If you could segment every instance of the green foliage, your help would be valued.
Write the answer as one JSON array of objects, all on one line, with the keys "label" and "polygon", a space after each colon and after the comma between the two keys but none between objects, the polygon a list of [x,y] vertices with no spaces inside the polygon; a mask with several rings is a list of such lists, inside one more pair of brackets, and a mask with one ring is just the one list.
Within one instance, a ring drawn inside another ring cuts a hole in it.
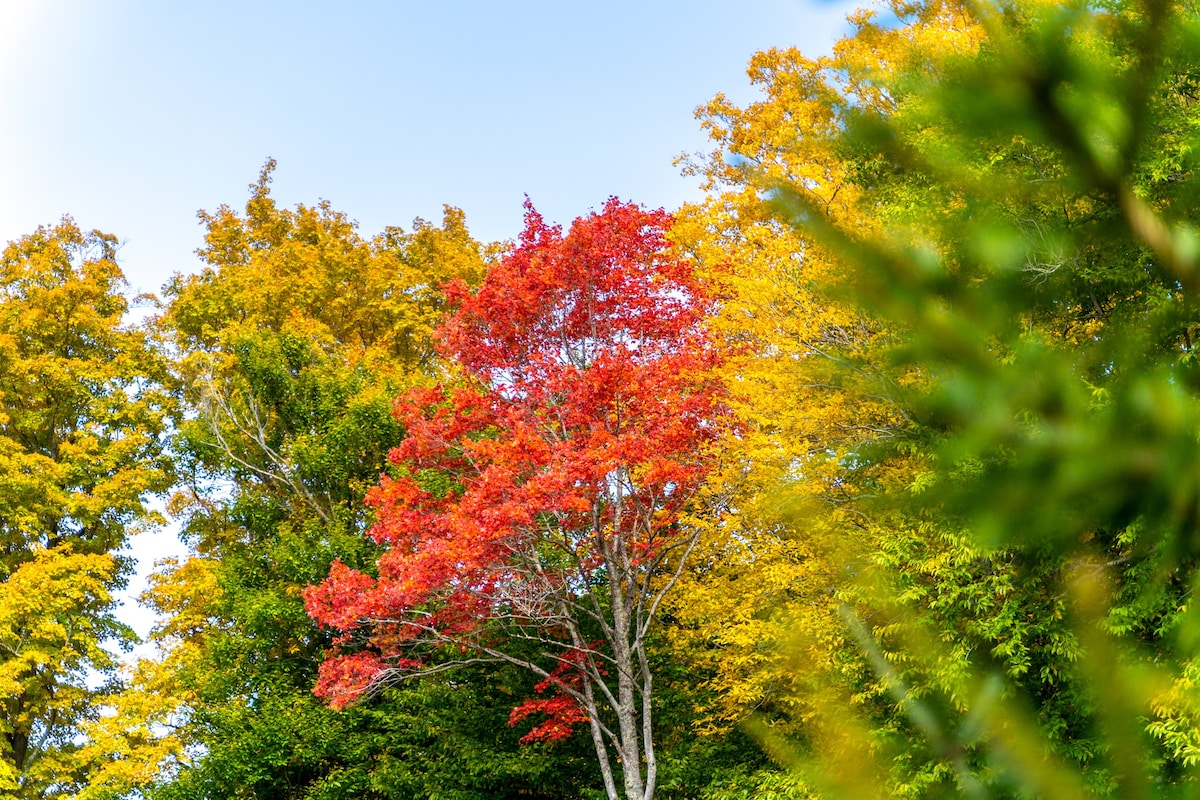
[{"label": "green foliage", "polygon": [[[867,226],[851,228],[829,215],[808,186],[764,182],[780,214],[838,256],[850,279],[831,287],[840,299],[851,298],[889,334],[875,343],[876,363],[890,364],[879,387],[897,404],[903,423],[859,447],[843,478],[863,492],[859,505],[872,533],[837,550],[853,577],[840,591],[849,627],[873,666],[873,678],[858,683],[851,669],[826,699],[817,748],[859,736],[859,756],[879,765],[878,777],[865,780],[846,749],[815,774],[830,795],[1105,797],[1194,796],[1195,628],[1188,598],[1196,579],[1197,447],[1200,420],[1193,346],[1198,255],[1191,221],[1197,198],[1194,162],[1197,110],[1184,92],[1200,51],[1200,19],[1189,7],[1155,3],[1023,4],[960,7],[942,12],[970,16],[983,34],[980,46],[865,79],[891,100],[884,108],[845,104],[832,147],[850,162],[869,211]],[[857,721],[829,719],[848,702],[860,709]],[[923,15],[931,5],[901,11],[902,26]]]},{"label": "green foliage", "polygon": [[150,769],[110,772],[114,795],[138,790],[148,798],[395,798],[574,797],[577,786],[594,781],[590,761],[568,746],[547,754],[518,748],[519,733],[505,725],[514,698],[532,689],[511,675],[492,681],[473,671],[399,686],[361,708],[335,713],[312,695],[317,665],[332,642],[305,614],[300,591],[325,576],[333,559],[362,568],[374,563],[376,547],[361,535],[369,520],[362,494],[389,468],[385,455],[404,434],[391,412],[393,399],[407,386],[431,382],[438,369],[429,333],[442,310],[441,284],[453,276],[475,282],[483,272],[488,251],[469,238],[460,212],[448,208],[442,228],[419,221],[410,235],[393,228],[372,240],[361,239],[352,223],[326,205],[279,210],[268,192],[269,162],[242,216],[227,208],[203,217],[208,226],[202,273],[176,277],[167,288],[169,303],[159,324],[175,345],[179,397],[192,412],[180,426],[175,445],[184,482],[171,503],[193,555],[160,571],[147,598],[164,616],[154,636],[162,651],[158,659],[141,664],[133,689],[122,696],[112,728],[135,732],[151,698],[160,698],[152,713],[170,722],[148,746],[116,747],[125,762],[150,761]]},{"label": "green foliage", "polygon": [[[703,536],[665,616],[671,635],[651,641],[661,798],[930,797],[1178,798],[1200,796],[1200,612],[1195,607],[1200,509],[1199,241],[1194,218],[1200,203],[1200,12],[1160,1],[971,3],[926,1],[855,15],[853,32],[825,59],[780,50],[756,55],[750,73],[765,97],[741,110],[720,96],[700,111],[719,151],[696,165],[713,197],[681,213],[672,234],[723,301],[711,329],[731,347],[724,377],[741,424],[723,445],[724,470],[705,488],[737,511],[681,520]],[[600,780],[584,740],[521,747],[507,712],[534,691],[521,671],[471,666],[390,687],[364,704],[336,714],[312,697],[317,663],[335,643],[305,615],[300,591],[325,577],[333,560],[370,572],[380,553],[363,535],[371,520],[361,497],[388,470],[441,500],[464,486],[441,468],[404,476],[385,456],[405,433],[390,412],[401,391],[454,378],[433,347],[447,280],[479,281],[496,251],[471,240],[460,211],[368,239],[328,204],[281,210],[270,196],[268,162],[242,214],[225,206],[208,215],[201,273],[172,279],[159,328],[175,359],[170,398],[166,363],[148,332],[126,326],[113,238],[64,223],[7,246],[0,267],[0,791],[18,797],[145,798],[583,798]],[[180,477],[172,504],[193,553],[158,572],[148,599],[162,614],[159,657],[133,666],[128,690],[99,697],[85,678],[115,673],[108,647],[131,636],[113,617],[111,594],[128,572],[120,553],[131,529],[154,521],[143,500],[173,479],[163,422],[175,402],[184,406],[173,447]]]},{"label": "green foliage", "polygon": [[205,729],[206,756],[198,767],[183,771],[177,778],[148,794],[163,800],[249,796],[295,797],[348,800],[355,798],[457,798],[461,800],[516,797],[575,798],[580,784],[595,782],[586,752],[576,748],[567,756],[542,752],[540,748],[518,748],[517,735],[504,724],[515,692],[530,690],[526,685],[511,683],[508,675],[485,682],[483,675],[465,675],[453,683],[428,682],[399,690],[370,706],[333,713],[313,697],[307,685],[289,693],[279,686],[264,687],[263,696],[240,708],[228,703],[200,715],[197,723]]}]

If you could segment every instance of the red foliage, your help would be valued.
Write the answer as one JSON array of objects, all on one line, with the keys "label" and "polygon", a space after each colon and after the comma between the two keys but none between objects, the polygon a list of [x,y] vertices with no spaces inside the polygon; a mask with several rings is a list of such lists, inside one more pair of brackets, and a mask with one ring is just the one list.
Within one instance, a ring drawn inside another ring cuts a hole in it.
[{"label": "red foliage", "polygon": [[[530,699],[512,710],[507,725],[514,727],[533,714],[544,714],[546,719],[534,727],[519,740],[524,744],[540,741],[554,742],[569,738],[574,731],[574,726],[588,721],[587,713],[580,703],[564,690],[580,690],[585,677],[580,668],[588,656],[584,651],[572,650],[565,654],[551,673],[533,688],[540,695],[553,690],[555,695],[544,699]],[[599,643],[592,643],[591,648],[597,647]]]},{"label": "red foliage", "polygon": [[[569,738],[574,731],[574,726],[588,721],[587,715],[579,703],[569,696],[561,694],[550,698],[527,700],[511,712],[508,723],[512,728],[529,716],[539,713],[545,715],[546,719],[534,727],[519,740],[523,744],[541,741],[555,742]],[[540,682],[539,687],[545,684]]]},{"label": "red foliage", "polygon": [[[350,652],[337,652],[322,666],[320,692],[336,700],[363,691],[365,670],[392,668],[414,642],[468,642],[487,620],[556,629],[565,597],[578,597],[596,585],[625,586],[654,569],[658,555],[679,537],[678,516],[712,465],[705,451],[723,415],[719,389],[709,376],[716,356],[703,324],[712,306],[688,262],[675,259],[665,238],[671,217],[611,199],[599,213],[575,221],[566,237],[526,203],[526,227],[514,249],[493,268],[477,294],[457,283],[446,290],[457,310],[439,330],[439,351],[458,362],[473,381],[473,388],[418,390],[397,402],[396,412],[408,436],[391,454],[400,476],[383,480],[368,496],[378,515],[369,535],[386,548],[375,579],[336,563],[327,581],[306,591],[307,610],[319,623],[343,631],[367,632],[374,659]],[[538,710],[551,718],[525,738],[558,739],[583,712],[565,696],[530,701],[514,712],[514,721]]]},{"label": "red foliage", "polygon": [[327,698],[334,709],[343,708],[362,694],[385,666],[377,654],[369,652],[360,652],[343,655],[322,665],[321,673],[314,692],[318,696]]}]

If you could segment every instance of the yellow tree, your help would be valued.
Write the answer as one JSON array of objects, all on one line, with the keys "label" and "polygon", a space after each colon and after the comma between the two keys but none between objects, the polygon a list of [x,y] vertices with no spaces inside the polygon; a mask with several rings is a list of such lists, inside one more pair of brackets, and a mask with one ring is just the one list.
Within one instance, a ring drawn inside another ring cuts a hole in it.
[{"label": "yellow tree", "polygon": [[[786,215],[756,252],[778,244],[782,258],[731,259],[730,330],[746,342],[748,367],[730,378],[737,387],[757,365],[783,389],[784,404],[750,403],[752,413],[770,412],[736,442],[748,475],[770,461],[748,449],[757,432],[782,451],[779,483],[827,509],[822,513],[724,521],[742,563],[705,573],[680,613],[712,659],[726,720],[773,706],[811,724],[819,693],[787,703],[786,682],[797,674],[780,654],[784,630],[809,629],[800,641],[829,642],[842,625],[811,622],[840,601],[856,604],[866,624],[853,625],[879,672],[864,669],[858,656],[842,661],[865,719],[845,796],[926,796],[954,784],[980,792],[1012,777],[982,754],[965,711],[988,712],[980,689],[985,671],[995,694],[1030,699],[1030,721],[1002,730],[1005,713],[990,716],[991,733],[1009,749],[1034,743],[1017,757],[1037,780],[1068,776],[1073,786],[1039,792],[1056,796],[1117,796],[1147,773],[1167,784],[1194,762],[1194,664],[1188,662],[1167,694],[1130,701],[1146,688],[1119,661],[1171,663],[1170,631],[1186,624],[1195,550],[1180,540],[1194,529],[1192,388],[1195,261],[1190,209],[1194,209],[1194,14],[1173,4],[1032,4],[959,8],[937,3],[893,7],[901,25],[887,30],[864,19],[828,60],[762,56],[769,101],[740,110],[719,102],[709,109],[726,151],[705,169],[747,189],[745,212],[736,193],[724,192],[714,213],[697,217],[696,242],[721,231],[720,214],[733,209],[734,241],[754,241],[740,230],[763,216],[763,192],[773,192]],[[875,315],[846,346],[816,347],[802,326],[828,332],[843,287]],[[1068,624],[1071,567],[1095,593],[1079,627]],[[1110,643],[1100,668],[1081,657],[1102,652],[1096,628],[1144,645],[1145,656]],[[778,308],[797,338],[760,336],[753,326]],[[892,775],[859,783],[870,750],[886,753]],[[1133,763],[1147,728],[1164,742],[1149,769]],[[1109,743],[1098,737],[1136,707],[1141,719]],[[838,552],[822,560],[823,543],[856,538],[865,546]],[[799,660],[829,667],[828,647],[811,647]],[[825,290],[811,309],[787,298],[809,298],[806,277]],[[889,503],[831,503],[839,495],[885,497]],[[794,169],[779,161],[792,151],[806,154]],[[810,419],[815,438],[788,435]],[[770,558],[791,543],[799,559]],[[738,586],[757,606],[738,608]],[[738,617],[728,629],[720,624],[730,607]],[[1094,576],[1111,571],[1111,591]],[[1041,727],[1028,742],[1013,734]],[[856,423],[847,438],[838,419]],[[837,252],[825,260],[819,241]]]},{"label": "yellow tree", "polygon": [[[1174,3],[1055,4],[1029,3],[972,6],[988,37],[977,53],[966,48],[933,70],[918,62],[878,87],[893,103],[887,115],[858,114],[837,138],[844,152],[875,159],[861,179],[880,227],[866,235],[825,213],[796,186],[779,192],[789,222],[831,244],[858,281],[859,298],[899,331],[895,363],[921,367],[927,380],[905,403],[913,419],[901,441],[927,455],[918,474],[879,492],[916,531],[882,531],[873,544],[885,580],[860,607],[873,613],[857,629],[906,721],[892,720],[887,758],[902,752],[911,795],[956,785],[966,795],[985,796],[1006,782],[1021,796],[1191,796],[1195,758],[1195,662],[1194,631],[1195,531],[1195,80],[1195,9]],[[873,454],[874,463],[913,464],[893,450]],[[906,733],[924,745],[897,742]]]},{"label": "yellow tree", "polygon": [[[328,204],[282,208],[269,194],[273,162],[267,163],[244,208],[204,213],[203,270],[171,280],[161,327],[175,344],[180,395],[193,416],[179,428],[180,486],[168,510],[181,519],[190,554],[156,574],[147,599],[163,616],[154,637],[162,653],[137,665],[133,683],[95,733],[96,748],[110,757],[84,797],[100,799],[138,788],[161,798],[416,796],[417,792],[439,793],[441,785],[481,784],[477,796],[514,795],[560,762],[516,757],[517,733],[503,725],[508,708],[497,702],[487,708],[486,724],[466,716],[491,690],[460,676],[452,687],[435,681],[381,699],[380,705],[333,712],[312,695],[318,663],[333,639],[305,614],[299,591],[325,577],[333,558],[361,567],[373,561],[373,548],[360,536],[368,521],[363,495],[389,467],[385,455],[404,435],[391,413],[394,398],[410,387],[450,378],[434,358],[432,330],[443,310],[442,285],[454,277],[475,285],[486,268],[492,251],[471,239],[461,211],[448,207],[439,226],[418,220],[409,232],[391,228],[371,238]],[[437,714],[413,711],[439,694],[453,696]]]},{"label": "yellow tree", "polygon": [[[681,212],[673,234],[721,288],[722,312],[717,322],[731,351],[725,375],[743,426],[727,443],[730,468],[713,490],[735,492],[734,513],[708,522],[708,558],[676,598],[677,644],[711,674],[708,722],[719,731],[757,711],[770,720],[802,720],[813,710],[806,676],[815,668],[831,669],[837,654],[847,649],[833,591],[846,575],[845,560],[861,556],[845,545],[870,542],[881,521],[864,517],[854,501],[863,490],[866,476],[847,482],[846,469],[864,449],[889,439],[903,420],[903,398],[918,374],[892,374],[880,360],[878,346],[894,334],[841,298],[851,289],[840,261],[802,228],[781,224],[769,205],[771,186],[790,186],[840,226],[867,234],[879,227],[878,201],[862,177],[877,165],[838,140],[849,114],[893,115],[901,99],[882,88],[884,78],[923,63],[932,69],[948,55],[973,51],[981,38],[978,25],[955,3],[891,4],[901,25],[881,25],[870,11],[852,15],[853,30],[826,57],[810,58],[795,49],[762,51],[752,58],[748,76],[764,96],[742,109],[720,95],[697,111],[715,145],[714,152],[687,160],[684,170],[703,179],[709,199]],[[911,479],[911,467],[895,462],[870,480],[903,483]]]},{"label": "yellow tree", "polygon": [[132,530],[158,519],[146,506],[146,498],[170,485],[170,465],[164,453],[164,422],[170,403],[162,384],[166,368],[145,331],[123,325],[128,304],[121,292],[124,282],[115,260],[116,239],[98,232],[84,233],[69,219],[7,245],[0,259],[0,517],[0,789],[17,798],[72,795],[86,767],[77,756],[82,724],[98,712],[94,675],[111,676],[116,664],[106,647],[131,641],[133,634],[113,617],[112,590],[122,584],[130,566],[119,554]]}]

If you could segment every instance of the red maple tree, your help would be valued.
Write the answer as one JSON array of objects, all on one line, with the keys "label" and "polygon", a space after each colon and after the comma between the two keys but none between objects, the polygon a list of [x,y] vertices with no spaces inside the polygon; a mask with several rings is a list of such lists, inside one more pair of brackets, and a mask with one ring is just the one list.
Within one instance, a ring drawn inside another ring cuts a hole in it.
[{"label": "red maple tree", "polygon": [[414,391],[396,404],[408,435],[389,456],[398,469],[369,493],[377,518],[368,535],[386,548],[372,576],[335,562],[327,581],[306,591],[307,610],[317,621],[342,633],[322,669],[316,691],[338,707],[391,682],[469,661],[494,660],[518,664],[541,676],[540,694],[513,712],[513,725],[535,713],[548,717],[525,738],[564,738],[575,723],[588,723],[610,799],[616,797],[619,771],[627,799],[648,800],[654,793],[656,774],[651,715],[652,673],[645,647],[659,601],[675,584],[697,535],[679,520],[713,466],[712,445],[725,418],[720,389],[711,372],[718,355],[703,325],[713,306],[690,263],[675,256],[665,237],[671,215],[611,199],[602,211],[576,220],[566,235],[543,220],[527,201],[524,233],[474,294],[458,283],[446,291],[457,310],[439,330],[440,351],[462,367],[468,386]]}]

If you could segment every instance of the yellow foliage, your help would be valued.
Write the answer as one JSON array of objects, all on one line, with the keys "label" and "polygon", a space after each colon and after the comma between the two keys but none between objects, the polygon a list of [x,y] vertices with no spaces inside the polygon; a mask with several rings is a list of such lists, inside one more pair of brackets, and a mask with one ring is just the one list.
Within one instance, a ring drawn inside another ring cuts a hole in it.
[{"label": "yellow foliage", "polygon": [[[845,576],[846,547],[871,536],[871,524],[851,509],[857,489],[843,479],[857,449],[887,436],[902,422],[900,398],[917,375],[893,377],[874,361],[892,333],[838,300],[844,276],[838,262],[801,230],[782,225],[772,214],[763,191],[786,184],[841,226],[868,234],[879,223],[860,188],[861,155],[843,152],[837,142],[847,113],[892,114],[897,100],[878,89],[880,77],[920,64],[934,70],[941,59],[977,49],[982,32],[962,6],[951,2],[910,7],[896,2],[891,9],[906,23],[897,27],[880,27],[871,11],[852,16],[854,31],[836,45],[832,56],[810,59],[793,49],[758,52],[750,62],[749,75],[764,97],[741,109],[720,95],[697,112],[717,147],[709,157],[687,163],[684,170],[703,178],[710,198],[680,211],[671,236],[700,265],[723,302],[715,325],[730,347],[725,376],[741,425],[723,450],[725,469],[711,489],[728,497],[733,513],[709,521],[697,567],[672,596],[678,654],[701,665],[711,677],[707,725],[718,729],[756,712],[799,720],[809,716],[812,671],[836,668],[830,658],[844,648],[833,592]],[[894,464],[874,479],[907,485],[912,467]]]},{"label": "yellow foliage", "polygon": [[0,786],[16,791],[18,781],[23,790],[17,797],[41,797],[42,787],[53,786],[83,768],[73,745],[39,746],[32,738],[32,732],[56,719],[77,720],[95,701],[81,679],[87,669],[107,670],[113,666],[113,658],[102,645],[111,635],[113,621],[105,612],[111,600],[109,590],[118,568],[112,555],[75,553],[66,545],[50,549],[36,548],[30,555],[30,560],[17,566],[0,586],[0,717]]},{"label": "yellow foliage", "polygon": [[99,232],[85,233],[69,219],[8,244],[0,254],[0,499],[0,745],[0,787],[8,796],[48,798],[69,795],[80,783],[87,766],[78,754],[82,722],[95,713],[98,693],[87,685],[98,676],[110,676],[117,665],[106,647],[132,639],[133,633],[113,619],[111,589],[122,581],[126,565],[111,555],[125,544],[130,529],[156,523],[161,517],[146,507],[144,497],[165,489],[171,480],[170,461],[162,439],[173,401],[162,385],[166,367],[146,331],[123,324],[128,303],[121,293],[124,281],[115,260],[116,238]]},{"label": "yellow foliage", "polygon": [[441,228],[418,218],[411,233],[392,227],[371,239],[362,238],[355,223],[324,201],[313,207],[299,205],[293,210],[279,208],[268,192],[275,161],[267,162],[242,216],[228,206],[200,215],[208,230],[199,255],[209,265],[197,275],[176,275],[167,288],[171,303],[162,323],[177,336],[184,351],[210,353],[242,336],[260,331],[291,332],[327,346],[342,348],[355,363],[365,358],[374,367],[403,365],[410,368],[427,364],[433,355],[431,333],[443,306],[442,285],[455,278],[477,283],[495,249],[481,247],[468,233],[462,210],[446,206]]},{"label": "yellow foliage", "polygon": [[[354,222],[326,204],[279,208],[268,191],[274,162],[267,162],[242,213],[226,206],[200,216],[207,227],[200,274],[175,276],[167,288],[168,306],[156,323],[178,352],[175,368],[182,395],[200,413],[180,425],[176,451],[202,475],[170,498],[168,506],[192,548],[187,557],[160,565],[143,600],[161,615],[153,636],[159,653],[133,667],[125,691],[111,698],[109,712],[89,729],[88,756],[104,763],[81,798],[96,800],[144,787],[208,744],[214,722],[259,713],[247,705],[247,694],[261,694],[264,704],[292,693],[296,705],[315,704],[303,677],[281,681],[264,673],[306,672],[325,642],[303,615],[300,591],[350,540],[358,548],[367,513],[361,497],[386,466],[386,452],[401,436],[389,411],[404,386],[433,381],[436,360],[432,332],[444,308],[443,285],[452,280],[478,283],[494,250],[471,240],[462,211],[446,206],[441,227],[417,219],[410,233],[393,227],[370,239],[360,235]],[[210,475],[232,483],[231,492],[211,491]],[[192,724],[197,712],[204,713],[207,727]],[[287,720],[272,720],[283,731]]]}]

